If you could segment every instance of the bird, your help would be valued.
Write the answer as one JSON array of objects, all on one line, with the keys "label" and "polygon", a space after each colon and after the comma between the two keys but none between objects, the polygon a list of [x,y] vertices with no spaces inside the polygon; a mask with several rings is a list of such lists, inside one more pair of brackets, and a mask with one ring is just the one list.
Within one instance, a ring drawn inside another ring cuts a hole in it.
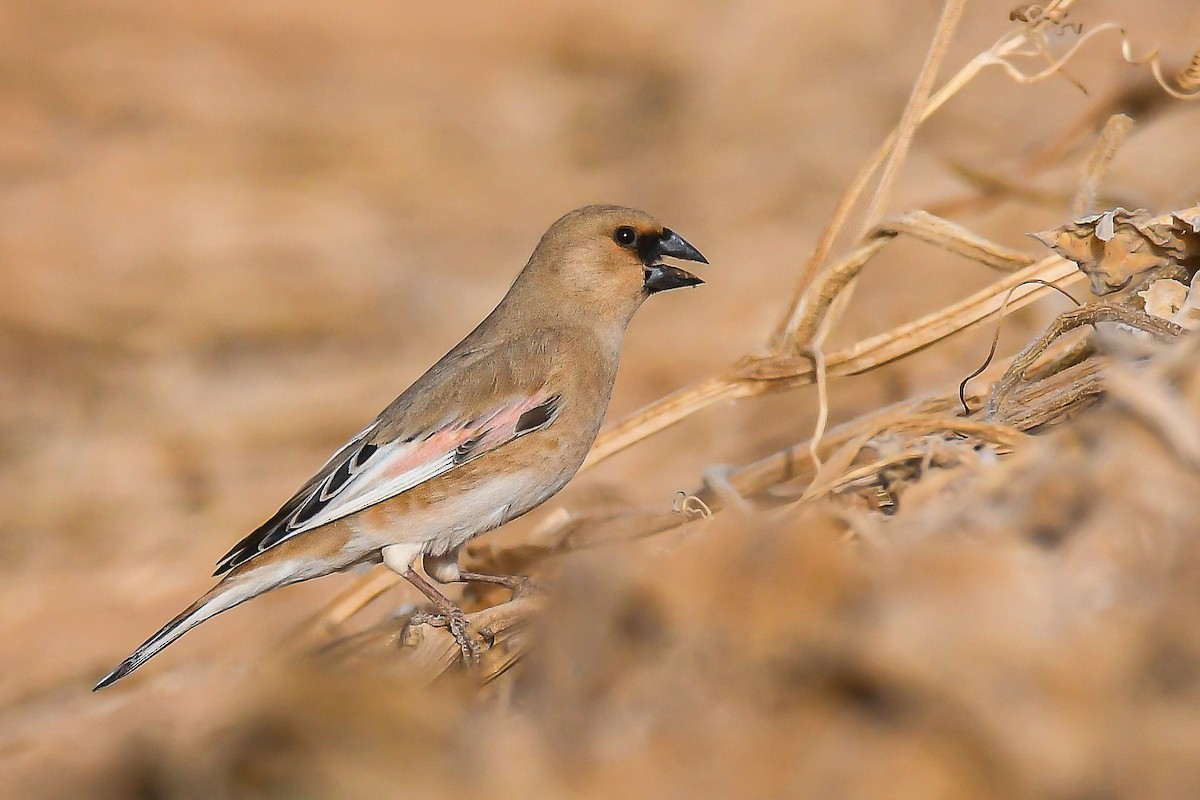
[{"label": "bird", "polygon": [[121,680],[197,625],[267,591],[363,565],[384,564],[427,596],[459,646],[464,664],[479,658],[480,646],[470,635],[461,609],[415,569],[417,560],[436,583],[481,582],[519,589],[524,578],[463,571],[458,558],[464,543],[534,509],[561,490],[580,468],[600,429],[611,397],[627,325],[647,297],[667,290],[700,285],[705,281],[663,258],[709,263],[698,249],[644,211],[613,205],[590,205],[565,214],[549,227],[495,310],[339,450],[267,521],[235,544],[217,564],[218,584],[151,636],[94,687],[95,691]]}]

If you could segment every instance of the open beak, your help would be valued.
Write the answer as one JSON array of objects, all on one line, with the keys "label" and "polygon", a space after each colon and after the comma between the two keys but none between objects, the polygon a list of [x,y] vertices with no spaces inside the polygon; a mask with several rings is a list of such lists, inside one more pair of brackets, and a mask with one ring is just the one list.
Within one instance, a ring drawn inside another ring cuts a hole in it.
[{"label": "open beak", "polygon": [[680,268],[659,263],[663,256],[708,264],[707,259],[693,246],[672,230],[664,228],[663,233],[656,239],[651,239],[642,247],[640,252],[646,272],[644,285],[647,292],[652,293],[681,287],[701,285],[705,281]]}]

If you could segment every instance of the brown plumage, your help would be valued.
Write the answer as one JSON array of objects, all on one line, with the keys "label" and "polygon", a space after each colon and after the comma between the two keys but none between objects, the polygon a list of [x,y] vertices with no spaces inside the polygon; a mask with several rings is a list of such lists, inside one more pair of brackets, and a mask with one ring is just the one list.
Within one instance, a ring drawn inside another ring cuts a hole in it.
[{"label": "brown plumage", "polygon": [[599,429],[610,397],[625,329],[644,299],[657,291],[702,283],[698,277],[660,261],[667,256],[708,263],[696,249],[644,212],[613,206],[590,206],[567,214],[549,228],[496,310],[335,455],[263,525],[235,545],[216,567],[222,581],[148,640],[97,685],[98,689],[124,677],[192,627],[265,591],[366,563],[382,561],[424,592],[444,614],[467,659],[476,656],[479,645],[468,635],[460,610],[411,568],[420,555],[428,575],[441,582],[477,579],[514,587],[519,579],[459,572],[457,555],[464,542],[529,511],[559,491],[580,467]]}]

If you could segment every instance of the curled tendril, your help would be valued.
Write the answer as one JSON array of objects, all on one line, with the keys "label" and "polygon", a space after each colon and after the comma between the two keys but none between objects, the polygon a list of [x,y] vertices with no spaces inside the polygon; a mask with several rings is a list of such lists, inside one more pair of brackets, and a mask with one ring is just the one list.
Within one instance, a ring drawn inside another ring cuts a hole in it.
[{"label": "curled tendril", "polygon": [[[1079,51],[1083,45],[1101,33],[1114,30],[1120,34],[1122,58],[1128,63],[1135,66],[1148,65],[1155,80],[1168,95],[1181,100],[1194,100],[1200,98],[1200,50],[1194,55],[1188,65],[1176,75],[1174,81],[1170,81],[1163,73],[1159,48],[1154,48],[1140,56],[1134,53],[1133,46],[1125,29],[1114,23],[1104,23],[1082,34],[1065,53],[1039,72],[1027,74],[1003,56],[992,54],[987,58],[987,62],[1001,67],[1014,81],[1024,84],[1032,84],[1060,74],[1065,66]],[[1039,41],[1039,47],[1033,51],[1018,51],[1011,55],[1031,56],[1045,53],[1044,43]]]},{"label": "curled tendril", "polygon": [[966,398],[966,390],[969,382],[983,373],[991,364],[997,350],[1000,331],[1008,305],[1014,292],[1022,286],[1030,284],[1038,284],[1057,291],[1071,301],[1077,307],[1082,305],[1076,298],[1064,289],[1050,282],[1039,279],[1031,279],[1012,287],[1006,295],[1000,308],[997,322],[987,356],[981,366],[965,377],[959,384],[958,396],[966,417],[971,413]]}]

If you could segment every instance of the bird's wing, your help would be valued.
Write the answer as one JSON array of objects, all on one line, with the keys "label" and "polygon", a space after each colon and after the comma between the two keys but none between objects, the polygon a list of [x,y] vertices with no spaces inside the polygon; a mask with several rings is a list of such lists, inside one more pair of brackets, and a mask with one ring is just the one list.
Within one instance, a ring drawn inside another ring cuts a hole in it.
[{"label": "bird's wing", "polygon": [[330,458],[319,472],[265,523],[234,546],[218,563],[215,575],[222,574],[290,538],[352,514],[400,494],[525,435],[546,428],[555,421],[562,404],[562,394],[551,389],[544,363],[547,349],[511,346],[449,354],[392,404],[379,417]]}]

